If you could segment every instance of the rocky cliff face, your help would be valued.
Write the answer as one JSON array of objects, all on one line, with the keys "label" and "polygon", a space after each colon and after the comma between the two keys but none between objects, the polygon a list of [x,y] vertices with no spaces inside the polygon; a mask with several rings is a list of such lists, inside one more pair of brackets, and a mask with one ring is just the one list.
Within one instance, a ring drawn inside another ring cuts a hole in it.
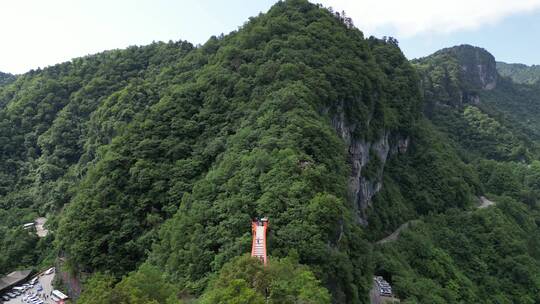
[{"label": "rocky cliff face", "polygon": [[[381,190],[383,185],[383,175],[384,167],[389,156],[398,153],[406,153],[410,141],[409,137],[391,133],[384,130],[378,139],[370,142],[362,139],[356,139],[353,135],[356,125],[347,123],[343,112],[334,116],[332,120],[332,124],[340,136],[346,143],[348,151],[348,160],[351,167],[351,174],[348,181],[348,191],[349,199],[353,202],[358,222],[366,226],[368,222],[366,213],[366,209],[370,206],[373,196]],[[364,173],[368,165],[373,166],[370,171],[376,173],[369,175]]]},{"label": "rocky cliff face", "polygon": [[[480,92],[484,90],[492,90],[496,87],[499,76],[497,72],[495,58],[484,49],[467,45],[461,45],[455,47],[444,49],[432,55],[417,61],[424,75],[423,84],[427,102],[434,106],[439,105],[458,107],[468,104],[480,104]],[[383,130],[375,140],[369,141],[357,138],[353,136],[358,125],[347,121],[342,110],[332,118],[332,123],[337,132],[347,145],[351,173],[349,177],[348,188],[349,198],[353,202],[358,221],[364,225],[368,222],[366,211],[371,204],[372,198],[383,188],[383,171],[387,160],[392,154],[403,153],[407,151],[410,139],[404,135]]]},{"label": "rocky cliff face", "polygon": [[15,76],[11,74],[0,72],[0,85],[6,84],[11,82],[15,80]]},{"label": "rocky cliff face", "polygon": [[496,66],[496,62],[494,56],[485,50],[485,49],[468,45],[462,45],[448,49],[448,52],[456,58],[461,68],[461,80],[472,89],[487,90],[491,90],[495,88],[498,80],[498,74]]},{"label": "rocky cliff face", "polygon": [[488,52],[481,48],[468,45],[462,45],[441,50],[429,56],[414,61],[421,75],[423,89],[426,102],[425,113],[429,116],[435,106],[442,106],[461,107],[466,104],[478,104],[480,101],[480,93],[483,91],[492,90],[496,88],[499,77],[497,70],[495,58]]}]

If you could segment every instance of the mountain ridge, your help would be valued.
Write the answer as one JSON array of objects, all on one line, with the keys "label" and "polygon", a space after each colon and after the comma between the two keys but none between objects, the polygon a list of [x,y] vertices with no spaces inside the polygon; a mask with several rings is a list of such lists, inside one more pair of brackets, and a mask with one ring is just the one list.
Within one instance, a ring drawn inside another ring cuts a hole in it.
[{"label": "mountain ridge", "polygon": [[4,73],[0,71],[0,85],[4,85],[9,83],[13,81],[14,81],[15,77],[14,75],[8,73]]},{"label": "mountain ridge", "polygon": [[[535,117],[535,108],[524,114],[525,105],[534,102],[534,86],[515,84],[496,73],[495,58],[484,49],[466,45],[448,48],[409,63],[394,39],[367,38],[342,15],[301,0],[282,1],[229,35],[211,38],[199,48],[182,41],[105,52],[18,76],[14,82],[0,87],[0,164],[0,204],[4,216],[0,222],[0,272],[23,265],[51,265],[59,255],[65,263],[58,271],[77,277],[91,274],[80,301],[89,304],[99,294],[107,304],[136,295],[141,299],[161,303],[199,298],[202,303],[214,303],[233,296],[251,298],[253,303],[285,303],[288,296],[298,301],[348,303],[366,303],[374,274],[384,276],[402,300],[429,303],[538,300],[535,271],[539,270],[537,208],[540,190],[534,178],[540,174],[535,125],[519,123],[521,117]],[[243,255],[251,250],[250,220],[258,216],[270,217],[269,248],[271,266],[266,270]],[[38,215],[48,215],[50,236],[38,240],[16,227]],[[415,222],[391,242],[375,243],[408,221]],[[478,196],[486,196],[498,204],[477,211]],[[282,273],[295,273],[294,281]]]},{"label": "mountain ridge", "polygon": [[516,63],[497,62],[497,69],[502,77],[510,77],[514,82],[522,84],[533,84],[537,83],[540,78],[540,65],[528,65]]}]

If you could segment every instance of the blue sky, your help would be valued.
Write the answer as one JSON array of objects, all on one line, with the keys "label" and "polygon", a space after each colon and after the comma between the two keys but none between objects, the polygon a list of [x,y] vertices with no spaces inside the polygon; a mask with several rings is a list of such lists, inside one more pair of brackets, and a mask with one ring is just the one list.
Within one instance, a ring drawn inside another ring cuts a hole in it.
[{"label": "blue sky", "polygon": [[482,47],[489,51],[495,56],[496,60],[511,63],[540,64],[540,40],[537,38],[540,33],[540,12],[524,13],[508,17],[496,24],[483,26],[477,29],[460,31],[446,34],[420,34],[416,36],[403,39],[398,39],[400,42],[400,46],[408,57],[412,58],[424,56],[445,47],[461,44],[469,44]]},{"label": "blue sky", "polygon": [[[47,66],[104,50],[151,43],[152,41],[185,40],[195,43],[204,43],[210,36],[233,31],[250,17],[267,10],[276,0],[91,0],[2,0],[0,4],[1,39],[0,52],[0,71],[22,73],[34,68]],[[406,56],[413,58],[427,55],[441,48],[458,44],[467,43],[483,47],[495,55],[498,60],[540,65],[540,40],[536,39],[540,31],[540,0],[459,0],[447,1],[425,0],[320,0],[326,6],[331,6],[338,10],[345,10],[359,28],[369,35],[397,37]]]}]

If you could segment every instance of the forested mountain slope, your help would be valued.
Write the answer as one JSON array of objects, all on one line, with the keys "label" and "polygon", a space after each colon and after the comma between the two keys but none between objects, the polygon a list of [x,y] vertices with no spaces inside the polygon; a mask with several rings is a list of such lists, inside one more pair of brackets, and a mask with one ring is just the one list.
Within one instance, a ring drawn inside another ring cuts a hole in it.
[{"label": "forested mountain slope", "polygon": [[[160,43],[106,52],[22,75],[0,87],[0,273],[22,266],[51,265],[57,258],[64,262],[61,270],[84,280],[80,303],[177,303],[181,301],[204,303],[366,303],[374,274],[382,275],[393,285],[396,296],[409,303],[538,303],[540,247],[537,202],[540,198],[538,150],[535,85],[516,84],[498,75],[494,57],[483,49],[465,45],[447,49],[409,63],[393,39],[365,38],[344,13],[336,13],[302,0],[279,1],[267,13],[252,18],[236,32],[211,38],[199,48],[185,42]],[[245,257],[251,247],[251,218],[269,216],[269,267]],[[48,216],[51,235],[41,240],[21,229],[22,224],[40,215]],[[407,221],[414,221],[395,242],[376,243]],[[478,197],[485,195],[497,202],[495,206],[477,210]]]},{"label": "forested mountain slope", "polygon": [[[464,209],[447,205],[437,214],[422,214],[408,230],[404,231],[396,242],[386,243],[375,248],[375,272],[388,277],[401,298],[420,303],[538,303],[538,291],[540,287],[539,222],[538,204],[540,191],[537,181],[540,167],[534,124],[519,123],[522,111],[529,104],[535,104],[538,96],[518,97],[509,105],[509,100],[499,98],[517,90],[532,88],[517,84],[513,84],[500,76],[493,69],[495,62],[493,56],[483,49],[464,45],[443,50],[414,62],[421,75],[425,101],[425,111],[431,122],[432,129],[448,147],[444,149],[460,159],[448,158],[442,162],[451,166],[463,162],[473,177],[470,181],[460,179],[474,189],[475,195],[486,195],[496,202],[495,206],[477,210],[478,202]],[[389,164],[388,175],[397,179],[395,190],[386,187],[384,199],[394,201],[393,192],[419,195],[418,191],[411,191],[406,188],[410,173],[422,166],[418,163],[412,168],[404,168],[401,161]],[[412,162],[421,160],[434,152],[439,144],[433,141],[421,145],[426,150],[413,158]],[[432,182],[429,188],[441,189],[436,175],[431,174],[422,178]],[[441,185],[445,193],[455,185]],[[454,197],[450,201],[464,201]],[[396,208],[391,204],[388,209]]]},{"label": "forested mountain slope", "polygon": [[15,79],[15,76],[12,75],[7,73],[0,72],[0,86],[11,82]]},{"label": "forested mountain slope", "polygon": [[[4,240],[12,240],[11,245],[2,246],[4,262],[0,266],[2,272],[9,270],[13,263],[31,264],[45,255],[36,256],[34,250],[29,250],[37,240],[17,227],[32,220],[39,214],[54,216],[71,198],[81,178],[96,159],[96,152],[99,147],[110,142],[113,137],[157,98],[157,91],[145,84],[144,80],[156,78],[157,72],[192,49],[191,44],[180,42],[167,44],[159,43],[140,48],[135,47],[124,50],[112,51],[75,60],[71,62],[32,72],[20,76],[11,84],[0,87],[0,142],[0,207],[4,213],[0,226],[6,229]],[[50,243],[51,238],[39,241]]]},{"label": "forested mountain slope", "polygon": [[425,93],[425,111],[435,124],[440,127],[469,152],[476,152],[488,158],[500,160],[523,160],[532,158],[531,152],[536,152],[537,126],[536,119],[531,122],[524,121],[524,117],[535,115],[537,104],[540,104],[540,96],[535,94],[522,94],[518,93],[534,90],[534,86],[515,84],[499,76],[495,68],[495,62],[493,56],[483,49],[465,45],[442,50],[428,57],[414,61],[422,75],[422,81]]},{"label": "forested mountain slope", "polygon": [[[203,290],[210,275],[234,257],[250,251],[250,218],[260,215],[271,217],[270,254],[276,258],[288,256],[294,248],[300,263],[309,265],[339,302],[357,302],[366,295],[371,283],[368,259],[369,245],[363,236],[360,224],[368,199],[356,199],[360,187],[379,177],[386,156],[401,137],[407,137],[420,113],[420,95],[416,74],[393,41],[366,39],[345,18],[304,1],[287,1],[276,5],[266,14],[253,19],[237,32],[218,38],[214,37],[197,50],[186,44],[161,44],[104,53],[23,75],[12,84],[2,89],[0,101],[6,106],[2,116],[5,144],[2,153],[2,205],[12,213],[22,208],[52,215],[63,208],[60,220],[51,222],[58,251],[76,271],[111,273],[118,277],[136,269],[152,250],[150,263],[162,270],[183,289],[196,295]],[[369,148],[373,142],[385,146],[380,156]],[[367,164],[366,156],[373,159],[369,174],[360,172]],[[352,174],[348,161],[359,163]],[[366,150],[347,152],[347,145]]]},{"label": "forested mountain slope", "polygon": [[[173,84],[163,91],[161,99],[111,143],[100,161],[91,169],[82,183],[77,195],[67,208],[58,230],[60,245],[71,261],[86,271],[111,271],[120,276],[140,264],[153,243],[150,263],[163,270],[177,283],[195,294],[202,292],[211,273],[219,270],[225,262],[249,250],[251,239],[249,227],[250,219],[260,214],[273,219],[269,253],[275,257],[286,257],[294,248],[301,263],[309,265],[340,302],[355,302],[364,297],[371,284],[366,260],[370,246],[363,238],[359,223],[360,208],[348,199],[347,182],[360,183],[360,176],[351,175],[348,159],[346,144],[363,141],[367,143],[390,140],[390,133],[407,135],[419,114],[420,98],[415,72],[395,44],[375,39],[365,40],[361,33],[327,11],[303,1],[287,1],[276,5],[267,14],[253,19],[238,32],[221,38],[214,38],[179,62],[178,67],[193,66],[193,60],[204,64],[194,70],[176,68]],[[371,169],[375,179],[383,160]],[[338,134],[331,123],[334,119],[343,133]],[[161,222],[174,214],[173,218],[165,222],[156,234]]]},{"label": "forested mountain slope", "polygon": [[517,83],[524,84],[534,84],[540,80],[540,66],[536,65],[529,66],[522,64],[513,64],[501,62],[497,62],[497,69],[500,75],[504,77],[508,77]]}]

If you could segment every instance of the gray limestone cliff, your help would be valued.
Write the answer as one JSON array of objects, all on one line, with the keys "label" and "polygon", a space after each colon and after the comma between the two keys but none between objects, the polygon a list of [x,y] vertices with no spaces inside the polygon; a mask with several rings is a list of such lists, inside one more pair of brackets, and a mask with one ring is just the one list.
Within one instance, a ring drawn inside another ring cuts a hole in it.
[{"label": "gray limestone cliff", "polygon": [[456,60],[460,68],[459,77],[460,83],[463,89],[474,90],[493,90],[496,86],[499,75],[498,75],[496,62],[494,56],[486,50],[482,48],[469,45],[460,45],[454,47],[443,49],[430,56],[447,55]]},{"label": "gray limestone cliff", "polygon": [[[343,113],[334,116],[331,123],[346,144],[348,153],[348,159],[351,169],[351,174],[348,180],[348,193],[350,201],[353,202],[358,222],[366,226],[368,221],[366,211],[371,204],[373,196],[381,190],[383,186],[383,175],[384,167],[389,156],[393,154],[402,153],[406,152],[410,141],[409,137],[389,132],[383,130],[380,137],[373,141],[367,141],[363,139],[358,139],[353,136],[356,125],[347,123]],[[364,174],[368,166],[372,166],[370,172],[374,172],[374,174]]]},{"label": "gray limestone cliff", "polygon": [[454,47],[443,49],[429,56],[412,61],[420,72],[422,85],[426,102],[426,114],[429,114],[437,106],[443,106],[460,107],[466,104],[476,104],[480,103],[480,92],[487,91],[495,89],[499,80],[499,75],[497,71],[497,65],[494,56],[482,48],[466,45],[460,45]]}]

